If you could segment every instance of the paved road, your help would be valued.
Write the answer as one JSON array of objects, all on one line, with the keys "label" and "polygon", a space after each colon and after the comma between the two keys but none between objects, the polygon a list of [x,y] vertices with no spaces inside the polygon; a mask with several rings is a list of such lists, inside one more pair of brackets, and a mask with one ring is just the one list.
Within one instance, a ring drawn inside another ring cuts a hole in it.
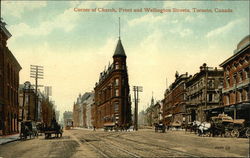
[{"label": "paved road", "polygon": [[33,139],[25,141],[18,141],[3,145],[0,145],[0,157],[7,158],[30,158],[28,157],[37,158],[62,158],[93,157],[168,157],[240,157],[238,156],[245,157],[249,155],[249,140],[244,138],[221,138],[199,137],[193,134],[187,133],[183,131],[167,131],[167,133],[156,133],[152,130],[141,130],[137,132],[106,132],[98,130],[97,131],[93,131],[81,129],[77,129],[73,130],[69,130],[65,131],[63,137],[59,139],[52,139],[46,140],[41,136],[37,139]]}]

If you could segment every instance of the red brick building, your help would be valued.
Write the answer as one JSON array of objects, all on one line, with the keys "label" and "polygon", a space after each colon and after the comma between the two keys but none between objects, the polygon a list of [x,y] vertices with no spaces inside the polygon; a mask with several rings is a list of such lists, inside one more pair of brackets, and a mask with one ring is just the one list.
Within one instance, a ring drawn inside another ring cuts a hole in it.
[{"label": "red brick building", "polygon": [[4,135],[16,133],[18,132],[18,125],[19,107],[18,98],[19,76],[19,71],[21,70],[21,66],[20,65],[14,56],[8,48],[7,45],[7,41],[11,36],[11,35],[5,27],[6,24],[4,22],[0,21],[0,135]]},{"label": "red brick building", "polygon": [[185,74],[179,75],[177,71],[175,75],[176,78],[174,82],[170,85],[169,89],[167,89],[165,93],[165,97],[163,101],[163,112],[162,117],[163,115],[163,121],[167,126],[180,127],[185,121],[185,117],[186,97],[186,82],[188,79],[189,78],[187,73]]},{"label": "red brick building", "polygon": [[225,107],[225,112],[227,113],[234,118],[241,119],[246,119],[249,123],[250,105],[250,35],[248,35],[240,41],[233,55],[223,62],[220,66],[223,67],[224,71],[224,83],[222,92],[223,94],[223,103]]},{"label": "red brick building", "polygon": [[120,38],[119,38],[113,58],[113,63],[108,66],[107,70],[104,70],[100,75],[99,81],[94,88],[95,92],[95,103],[92,107],[92,123],[95,127],[100,128],[107,126],[112,126],[116,124],[120,126],[127,124],[131,124],[131,105],[129,92],[130,92],[129,88],[128,77],[126,62],[126,55],[122,44]]}]

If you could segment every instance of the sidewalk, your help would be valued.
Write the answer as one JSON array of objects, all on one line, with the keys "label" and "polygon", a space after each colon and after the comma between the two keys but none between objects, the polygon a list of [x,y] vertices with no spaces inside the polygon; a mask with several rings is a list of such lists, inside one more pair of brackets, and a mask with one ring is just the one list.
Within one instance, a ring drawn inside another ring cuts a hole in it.
[{"label": "sidewalk", "polygon": [[19,134],[12,134],[14,135],[0,136],[0,145],[4,145],[4,144],[19,140],[20,138]]}]

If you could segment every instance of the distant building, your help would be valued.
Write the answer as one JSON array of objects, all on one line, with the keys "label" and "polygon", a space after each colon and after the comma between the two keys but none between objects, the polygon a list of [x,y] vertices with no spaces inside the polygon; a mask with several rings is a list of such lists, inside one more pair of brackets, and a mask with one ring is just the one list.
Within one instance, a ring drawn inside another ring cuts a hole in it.
[{"label": "distant building", "polygon": [[146,125],[151,126],[152,126],[156,123],[159,123],[163,121],[162,118],[162,111],[163,105],[162,103],[164,102],[160,101],[157,101],[156,104],[152,95],[151,104],[145,111],[145,115]]},{"label": "distant building", "polygon": [[68,126],[72,127],[70,126],[74,126],[73,118],[72,114],[73,116],[73,112],[69,111],[66,111],[63,113],[64,127]]},{"label": "distant building", "polygon": [[234,54],[222,63],[220,65],[224,70],[224,83],[222,91],[223,95],[223,103],[225,108],[225,112],[229,114],[232,118],[239,119],[246,119],[249,125],[250,123],[250,118],[249,120],[250,112],[250,35],[247,36],[241,40],[237,46],[237,48],[234,52]]},{"label": "distant building", "polygon": [[139,127],[142,126],[143,126],[147,125],[146,118],[146,112],[143,110],[139,112],[138,117],[138,123]]},{"label": "distant building", "polygon": [[85,105],[86,113],[86,119],[85,123],[86,121],[86,126],[87,128],[91,128],[93,127],[91,119],[91,108],[94,103],[94,93],[92,92],[90,93],[88,93],[88,97],[86,99],[83,103],[84,107]]},{"label": "distant building", "polygon": [[41,108],[41,122],[42,122],[46,125],[44,126],[49,126],[47,127],[51,126],[51,123],[53,119],[56,119],[56,114],[54,106],[54,102],[50,101],[48,96],[42,95]]},{"label": "distant building", "polygon": [[19,98],[20,114],[19,116],[20,120],[24,121],[27,120],[31,120],[35,121],[35,113],[36,115],[35,108],[35,99],[36,95],[35,94],[35,90],[34,88],[29,81],[26,81],[25,84],[20,84],[19,87]]},{"label": "distant building", "polygon": [[56,110],[55,113],[56,117],[56,121],[59,122],[60,112],[61,111]]},{"label": "distant building", "polygon": [[5,27],[6,24],[0,19],[0,135],[6,135],[10,134],[17,133],[19,128],[18,126],[19,110],[18,96],[19,78],[19,71],[21,70],[21,66],[20,65],[16,59],[7,46],[7,40],[12,36],[9,32]]},{"label": "distant building", "polygon": [[79,94],[79,95],[76,102],[74,102],[73,109],[73,117],[74,127],[80,127],[81,124],[82,126],[82,120],[83,122],[82,118],[81,103],[81,94]]},{"label": "distant building", "polygon": [[154,106],[155,104],[153,96],[152,95],[151,102],[151,103],[149,107],[145,110],[146,120],[146,125],[151,126],[153,126],[154,123],[153,116],[155,110],[154,109],[155,107]]},{"label": "distant building", "polygon": [[88,127],[92,126],[91,119],[91,104],[93,104],[94,103],[93,98],[94,98],[94,94],[91,92],[87,92],[82,95],[80,93],[79,95],[76,102],[74,104],[73,111],[73,115],[74,127]]},{"label": "distant building", "polygon": [[221,101],[220,97],[221,93],[221,89],[223,81],[223,71],[220,69],[209,67],[204,63],[200,68],[200,72],[197,73],[189,79],[186,83],[186,88],[187,94],[186,92],[187,103],[186,107],[187,117],[187,122],[191,122],[195,120],[202,121],[200,122],[207,121],[208,121],[209,118],[214,115],[219,115],[217,114],[222,113],[223,109],[221,109]]},{"label": "distant building", "polygon": [[95,127],[100,128],[107,126],[111,126],[116,124],[120,126],[127,124],[132,124],[131,119],[131,103],[130,99],[128,77],[126,61],[127,56],[126,55],[120,39],[119,38],[113,57],[113,63],[106,68],[102,73],[100,73],[99,81],[94,88],[95,92],[95,103],[93,108],[92,106],[92,114],[94,115],[92,118],[93,122],[92,123]]}]

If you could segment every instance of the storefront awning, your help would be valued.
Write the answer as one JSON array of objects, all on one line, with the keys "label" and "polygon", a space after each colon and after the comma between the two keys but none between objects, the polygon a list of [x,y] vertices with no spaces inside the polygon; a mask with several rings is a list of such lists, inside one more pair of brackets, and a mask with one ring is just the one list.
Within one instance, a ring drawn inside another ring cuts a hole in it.
[{"label": "storefront awning", "polygon": [[166,115],[165,118],[172,117],[172,114],[168,114],[170,115]]},{"label": "storefront awning", "polygon": [[114,126],[116,124],[113,122],[107,122],[109,123],[104,123],[104,126]]},{"label": "storefront awning", "polygon": [[235,110],[235,109],[238,110],[242,110],[249,109],[250,107],[250,103],[242,103],[240,104],[236,104],[236,106],[234,105],[229,106],[225,107],[225,112],[229,112]]}]

